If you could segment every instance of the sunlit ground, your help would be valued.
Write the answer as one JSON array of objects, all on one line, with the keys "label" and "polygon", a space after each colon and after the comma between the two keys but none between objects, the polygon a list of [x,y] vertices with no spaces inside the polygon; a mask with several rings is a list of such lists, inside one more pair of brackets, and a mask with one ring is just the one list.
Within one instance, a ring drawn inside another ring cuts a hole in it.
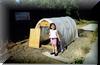
[{"label": "sunlit ground", "polygon": [[[4,63],[28,63],[43,64],[41,63],[46,64],[61,64],[65,62],[58,61],[54,59],[48,57],[42,54],[42,52],[49,51],[51,51],[51,47],[48,43],[48,45],[42,45],[42,47],[38,49],[28,47],[28,39],[25,40],[27,41],[21,44],[21,42],[17,42],[17,46],[16,44],[15,46],[11,48],[9,46],[9,52],[11,55],[11,57]],[[64,49],[66,50],[62,53],[59,53],[59,57],[60,56],[64,58],[68,58],[66,59],[72,60],[65,63],[67,64],[68,63],[76,64],[74,63],[81,63],[79,64],[83,63],[85,57],[89,52],[91,48],[93,42],[96,40],[97,36],[97,30],[96,32],[84,31],[85,32],[80,32],[79,35],[80,35],[78,39],[77,39],[69,45],[67,49]],[[79,28],[85,25],[89,24],[85,19],[85,22],[77,24],[77,28]]]}]

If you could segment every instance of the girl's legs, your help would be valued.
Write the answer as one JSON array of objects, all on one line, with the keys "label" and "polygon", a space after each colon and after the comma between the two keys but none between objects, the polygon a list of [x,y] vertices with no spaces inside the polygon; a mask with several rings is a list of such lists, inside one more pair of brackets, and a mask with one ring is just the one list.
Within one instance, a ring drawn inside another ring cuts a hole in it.
[{"label": "girl's legs", "polygon": [[59,55],[58,54],[57,47],[56,45],[54,46],[55,52],[55,56]]},{"label": "girl's legs", "polygon": [[53,44],[53,39],[50,39],[52,47],[52,52],[49,54],[52,54],[50,55],[55,54],[54,43]]},{"label": "girl's legs", "polygon": [[56,57],[58,55],[57,46],[52,44],[53,53],[52,51],[51,55],[54,54],[55,54]]},{"label": "girl's legs", "polygon": [[51,38],[51,42],[53,51],[51,54],[55,54],[56,57],[57,55],[58,51],[57,53],[57,48],[56,43],[57,45],[57,39],[53,39],[53,41]]},{"label": "girl's legs", "polygon": [[53,44],[52,43],[53,52],[55,52],[55,49]]},{"label": "girl's legs", "polygon": [[54,47],[55,53],[57,53],[57,46],[55,44]]}]

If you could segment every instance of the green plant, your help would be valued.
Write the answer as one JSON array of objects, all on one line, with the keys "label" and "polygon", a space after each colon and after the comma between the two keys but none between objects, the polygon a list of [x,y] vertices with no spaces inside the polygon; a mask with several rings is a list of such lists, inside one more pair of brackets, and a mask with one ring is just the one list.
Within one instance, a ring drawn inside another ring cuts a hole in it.
[{"label": "green plant", "polygon": [[76,64],[83,64],[84,59],[83,58],[83,57],[79,58],[76,58],[74,62]]}]

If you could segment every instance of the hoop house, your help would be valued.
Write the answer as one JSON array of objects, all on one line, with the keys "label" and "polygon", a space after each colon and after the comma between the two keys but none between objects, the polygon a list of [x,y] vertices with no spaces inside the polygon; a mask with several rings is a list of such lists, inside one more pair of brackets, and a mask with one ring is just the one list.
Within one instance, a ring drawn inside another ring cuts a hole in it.
[{"label": "hoop house", "polygon": [[[55,23],[55,24],[60,35],[61,41],[63,42],[63,46],[65,46],[69,44],[78,37],[77,27],[76,26],[76,22],[74,21],[75,20],[68,16],[64,17],[59,17],[49,18],[45,18],[41,19],[37,24],[36,27],[40,27],[41,29],[41,37],[40,35],[41,39],[41,40],[45,40],[49,39],[48,33],[49,31],[49,27],[50,23]],[[45,22],[44,24],[43,26],[43,22]]]}]

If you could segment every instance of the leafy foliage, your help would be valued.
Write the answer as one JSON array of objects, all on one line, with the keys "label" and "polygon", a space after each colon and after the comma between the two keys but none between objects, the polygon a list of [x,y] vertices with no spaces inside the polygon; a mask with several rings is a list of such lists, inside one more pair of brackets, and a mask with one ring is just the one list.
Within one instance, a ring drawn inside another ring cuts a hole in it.
[{"label": "leafy foliage", "polygon": [[76,58],[75,60],[75,64],[82,64],[84,60],[83,58]]},{"label": "leafy foliage", "polygon": [[[43,8],[56,9],[65,9],[66,10],[66,14],[69,14],[70,16],[72,9],[73,11],[78,10],[78,0],[77,1],[75,0],[31,0],[25,1],[27,0],[21,0],[24,1],[22,4],[28,4],[33,6],[34,4],[34,7]],[[31,2],[31,3],[30,4],[30,2]]]}]

